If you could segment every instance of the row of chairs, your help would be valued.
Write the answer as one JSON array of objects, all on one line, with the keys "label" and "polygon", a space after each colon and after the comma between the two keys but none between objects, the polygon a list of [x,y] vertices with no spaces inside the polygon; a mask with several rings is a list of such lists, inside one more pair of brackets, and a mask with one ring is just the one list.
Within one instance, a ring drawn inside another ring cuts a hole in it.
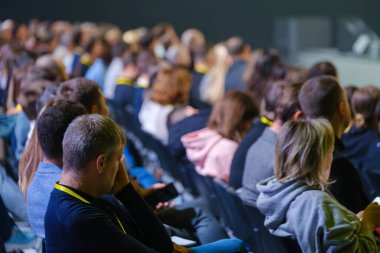
[{"label": "row of chairs", "polygon": [[194,196],[198,196],[204,199],[215,216],[220,219],[224,226],[236,236],[246,242],[249,248],[253,249],[256,253],[283,252],[289,252],[293,253],[302,252],[299,247],[297,242],[288,238],[281,239],[270,234],[268,230],[264,225],[264,221],[265,217],[254,207],[244,205],[234,189],[223,182],[219,180],[199,175],[195,170],[193,165],[187,161],[177,161],[171,154],[166,146],[149,134],[144,132],[136,116],[130,111],[121,109],[117,111],[115,115],[118,122],[127,132],[132,134],[137,137],[144,147],[151,150],[157,154],[161,167],[174,178],[182,183]]},{"label": "row of chairs", "polygon": [[293,253],[302,252],[297,242],[289,238],[279,238],[270,234],[268,230],[264,225],[265,216],[259,212],[259,211],[256,207],[245,205],[237,194],[236,190],[220,180],[209,177],[199,175],[195,172],[192,178],[197,182],[196,185],[202,187],[202,195],[213,208],[214,214],[222,220],[226,228],[232,231],[233,235],[245,241],[254,252],[262,253],[277,252],[282,253],[291,252]]}]

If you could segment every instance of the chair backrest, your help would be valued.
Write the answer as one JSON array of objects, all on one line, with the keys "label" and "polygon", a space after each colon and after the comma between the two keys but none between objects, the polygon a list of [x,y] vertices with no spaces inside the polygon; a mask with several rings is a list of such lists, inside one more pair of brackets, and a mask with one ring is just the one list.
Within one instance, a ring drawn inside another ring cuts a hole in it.
[{"label": "chair backrest", "polygon": [[192,174],[190,176],[194,183],[198,191],[210,210],[216,218],[220,218],[221,216],[222,207],[219,202],[216,195],[214,190],[210,182],[212,182],[212,178],[211,177],[203,176],[199,174],[193,169],[192,171],[188,171]]},{"label": "chair backrest", "polygon": [[256,228],[252,226],[248,216],[239,197],[236,193],[235,190],[222,181],[214,178],[214,185],[216,194],[222,206],[222,217],[227,221],[226,224],[233,232],[235,236],[243,240],[248,243],[254,252],[264,253],[263,248],[263,242]]},{"label": "chair backrest", "polygon": [[284,238],[273,236],[269,231],[264,225],[265,216],[255,207],[244,204],[244,208],[248,214],[252,226],[256,228],[260,235],[261,240],[265,243],[263,246],[264,250],[262,252],[270,253],[271,252],[296,253],[303,253],[296,241],[289,238]]},{"label": "chair backrest", "polygon": [[147,149],[153,151],[157,155],[161,168],[167,172],[172,176],[177,179],[180,177],[176,161],[171,154],[167,147],[163,144],[157,139],[148,133],[142,130],[141,125],[137,117],[131,112],[125,109],[119,109],[116,114],[116,120],[126,131],[131,133],[137,138],[138,138],[142,145]]}]

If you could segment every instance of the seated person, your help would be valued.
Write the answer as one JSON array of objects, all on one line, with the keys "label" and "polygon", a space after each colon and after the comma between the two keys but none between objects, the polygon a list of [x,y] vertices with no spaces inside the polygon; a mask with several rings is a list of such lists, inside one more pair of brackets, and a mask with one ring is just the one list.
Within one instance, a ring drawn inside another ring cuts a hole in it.
[{"label": "seated person", "polygon": [[[108,118],[98,115],[85,115],[77,118],[69,126],[64,136],[63,143],[63,169],[61,178],[51,194],[45,218],[46,246],[47,252],[165,252],[189,252],[186,248],[173,244],[164,227],[153,212],[137,193],[130,182],[122,161],[121,160],[125,143],[125,138],[121,129],[115,122]],[[223,250],[211,250],[207,244],[207,251],[202,251],[202,246],[193,248],[191,252],[245,252],[243,245],[240,240],[225,240],[217,243],[224,243]],[[115,197],[102,198],[107,194],[114,194]]]},{"label": "seated person", "polygon": [[70,123],[77,117],[87,113],[85,107],[79,103],[66,101],[62,101],[54,105],[48,106],[39,117],[37,121],[37,135],[43,154],[43,160],[39,163],[36,171],[26,193],[26,200],[27,212],[30,223],[33,230],[40,238],[45,238],[44,219],[45,214],[48,203],[48,195],[54,188],[54,183],[59,180],[62,170],[62,142],[65,131]]},{"label": "seated person", "polygon": [[138,116],[143,130],[151,134],[161,141],[164,145],[168,143],[168,128],[172,125],[181,120],[192,115],[196,112],[194,108],[187,106],[191,82],[191,74],[185,69],[170,67],[161,70],[158,74],[156,79],[151,88],[151,99],[145,99]]},{"label": "seated person", "polygon": [[323,118],[328,119],[334,130],[335,136],[335,143],[332,166],[330,175],[330,179],[332,183],[329,188],[334,197],[345,207],[355,213],[364,209],[368,204],[359,175],[352,164],[343,153],[345,148],[340,138],[341,138],[344,131],[348,126],[350,121],[350,110],[343,90],[336,78],[329,76],[319,76],[308,80],[303,85],[298,96],[299,103],[303,113],[306,118]]},{"label": "seated person", "polygon": [[255,119],[251,129],[249,131],[245,136],[239,145],[235,153],[232,161],[231,168],[230,180],[229,184],[236,189],[242,188],[242,181],[245,165],[247,153],[249,149],[257,140],[262,134],[265,128],[273,125],[274,115],[277,102],[278,104],[279,95],[277,91],[277,86],[271,85],[267,85],[269,86],[263,98],[264,102],[264,109],[261,115],[260,119]]},{"label": "seated person", "polygon": [[249,205],[254,206],[259,194],[256,188],[256,184],[265,179],[274,176],[273,167],[274,149],[277,136],[283,124],[294,117],[298,117],[300,113],[300,109],[297,96],[301,86],[301,84],[294,84],[283,81],[278,81],[272,84],[272,91],[277,94],[277,100],[274,111],[275,117],[273,125],[265,128],[262,134],[252,146],[248,150],[246,158],[242,182],[243,186],[241,191],[240,196],[244,202]]},{"label": "seated person", "polygon": [[229,91],[221,101],[217,103],[213,109],[209,120],[208,127],[185,135],[181,139],[186,151],[188,159],[195,165],[198,173],[204,176],[209,176],[219,178],[228,184],[230,172],[231,161],[239,143],[247,132],[251,127],[253,120],[258,114],[258,110],[251,96],[241,91]]},{"label": "seated person", "polygon": [[334,143],[335,138],[333,129],[326,119],[309,119],[297,121],[290,121],[284,125],[277,139],[275,151],[275,177],[259,183],[256,187],[260,192],[256,207],[266,216],[265,225],[272,234],[281,237],[290,237],[296,240],[303,252],[379,252],[374,234],[374,229],[380,226],[380,206],[376,204],[371,204],[357,216],[338,202],[327,189],[330,183],[329,178],[333,157]]},{"label": "seated person", "polygon": [[[44,221],[44,217],[46,212],[49,196],[54,187],[54,183],[59,180],[62,172],[62,142],[64,133],[69,124],[78,116],[86,114],[86,110],[81,104],[67,101],[61,101],[56,104],[46,108],[37,121],[37,134],[40,145],[44,155],[42,162],[40,162],[27,191],[26,200],[28,215],[32,228],[39,237],[45,238]],[[202,208],[192,208],[188,202],[185,206],[181,205],[163,210],[159,210],[158,214],[161,221],[170,226],[173,234],[186,238],[194,240],[202,244],[207,243],[226,238],[227,236],[222,228],[215,219],[207,211]],[[147,189],[137,188],[139,195],[144,196],[166,185],[158,184]]]},{"label": "seated person", "polygon": [[342,135],[342,141],[345,146],[344,154],[347,156],[357,169],[361,167],[363,160],[367,154],[371,143],[378,141],[379,136],[377,131],[378,127],[375,111],[380,95],[379,88],[368,86],[359,89],[354,92],[351,98],[351,103],[353,118],[353,124],[348,132]]}]

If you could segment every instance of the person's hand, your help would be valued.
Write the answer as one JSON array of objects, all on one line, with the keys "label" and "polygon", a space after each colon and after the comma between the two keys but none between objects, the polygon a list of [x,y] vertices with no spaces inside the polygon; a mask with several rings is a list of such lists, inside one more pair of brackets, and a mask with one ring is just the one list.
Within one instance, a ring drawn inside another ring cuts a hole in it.
[{"label": "person's hand", "polygon": [[186,116],[189,117],[199,112],[198,111],[198,110],[193,107],[188,105],[187,107],[186,105],[185,112]]},{"label": "person's hand", "polygon": [[110,191],[110,194],[116,194],[120,192],[130,181],[127,173],[123,162],[119,162],[119,167],[112,187]]},{"label": "person's hand", "polygon": [[173,244],[174,252],[177,253],[192,253],[190,252],[192,251],[187,248],[183,246],[178,245],[174,243]]},{"label": "person's hand", "polygon": [[156,205],[155,210],[158,211],[168,208],[175,206],[175,202],[173,201],[168,201],[166,202],[160,202]]},{"label": "person's hand", "polygon": [[376,228],[380,227],[380,205],[379,205],[375,203],[371,203],[371,204],[367,206],[363,213],[362,223],[372,230]]},{"label": "person's hand", "polygon": [[363,217],[364,210],[361,211],[356,214],[356,215],[361,221]]},{"label": "person's hand", "polygon": [[157,183],[146,189],[142,188],[137,181],[138,180],[131,180],[132,184],[141,197],[145,197],[153,192],[157,190],[165,187],[166,185],[162,183]]}]

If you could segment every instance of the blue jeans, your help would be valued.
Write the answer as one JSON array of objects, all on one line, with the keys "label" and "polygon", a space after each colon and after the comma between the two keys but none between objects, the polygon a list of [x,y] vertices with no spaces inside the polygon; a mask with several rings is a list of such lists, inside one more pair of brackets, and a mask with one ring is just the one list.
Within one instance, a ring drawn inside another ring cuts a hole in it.
[{"label": "blue jeans", "polygon": [[244,242],[238,239],[224,239],[215,242],[195,247],[190,248],[191,252],[194,253],[243,253],[247,252],[244,245]]},{"label": "blue jeans", "polygon": [[1,196],[0,199],[0,244],[0,253],[5,253],[4,243],[11,235],[12,228],[13,226],[13,222],[8,215],[8,213],[3,202]]},{"label": "blue jeans", "polygon": [[27,220],[26,208],[24,204],[24,197],[17,183],[11,178],[7,174],[4,167],[0,165],[0,194],[8,211],[14,215],[16,219],[24,221],[28,221]]}]

